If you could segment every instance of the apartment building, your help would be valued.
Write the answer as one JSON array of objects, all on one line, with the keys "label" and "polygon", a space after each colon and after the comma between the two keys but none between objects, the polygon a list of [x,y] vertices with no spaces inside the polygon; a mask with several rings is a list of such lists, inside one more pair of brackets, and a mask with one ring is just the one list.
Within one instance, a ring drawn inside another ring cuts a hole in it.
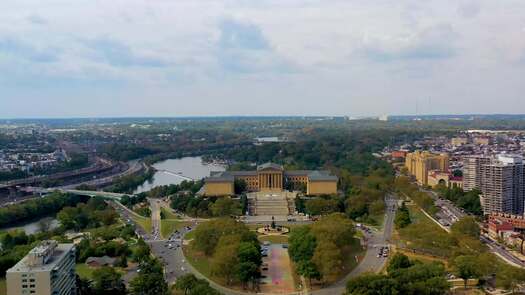
[{"label": "apartment building", "polygon": [[7,294],[12,295],[28,295],[32,294],[39,295],[76,295],[75,262],[75,249],[73,244],[59,244],[55,241],[44,241],[38,246],[33,249],[22,259],[6,273]]},{"label": "apartment building", "polygon": [[484,214],[499,212],[517,214],[524,214],[525,188],[525,180],[524,182],[525,167],[523,163],[523,157],[520,155],[500,155],[489,163],[480,165],[480,175],[481,173],[480,185],[482,194],[480,198],[481,204],[483,208]]},{"label": "apartment building", "polygon": [[463,187],[464,191],[469,191],[475,189],[481,189],[481,166],[486,164],[490,164],[491,158],[487,156],[481,155],[474,155],[470,156],[463,157]]}]

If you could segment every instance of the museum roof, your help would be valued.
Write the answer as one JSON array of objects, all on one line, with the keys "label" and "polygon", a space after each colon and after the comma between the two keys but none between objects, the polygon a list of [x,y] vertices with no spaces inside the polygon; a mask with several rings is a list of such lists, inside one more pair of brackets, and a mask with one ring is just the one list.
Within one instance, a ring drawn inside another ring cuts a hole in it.
[{"label": "museum roof", "polygon": [[331,172],[327,171],[312,171],[312,172],[308,174],[309,181],[337,181],[338,179],[337,177],[329,173]]},{"label": "museum roof", "polygon": [[263,170],[269,169],[278,170],[284,170],[282,166],[274,163],[268,162],[269,163],[265,163],[258,166],[257,169],[258,171]]},{"label": "museum roof", "polygon": [[[235,179],[235,177],[242,176],[256,176],[258,171],[266,169],[278,169],[283,167],[281,166],[270,163],[266,163],[270,165],[263,165],[259,166],[257,171],[211,171],[210,176],[205,179],[206,182],[233,182]],[[331,174],[331,172],[326,170],[291,170],[289,171],[284,171],[284,176],[307,176],[310,181],[336,181],[338,180],[337,176]]]},{"label": "museum roof", "polygon": [[211,172],[210,173],[210,177],[205,178],[205,181],[208,182],[232,182],[234,181],[234,177],[230,172],[226,171],[213,171]]}]

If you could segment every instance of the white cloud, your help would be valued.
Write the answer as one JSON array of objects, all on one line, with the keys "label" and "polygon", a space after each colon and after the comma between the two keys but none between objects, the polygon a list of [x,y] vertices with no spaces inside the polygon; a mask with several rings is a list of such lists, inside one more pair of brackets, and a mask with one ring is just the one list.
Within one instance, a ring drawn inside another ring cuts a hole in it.
[{"label": "white cloud", "polygon": [[[166,0],[77,0],[4,0],[0,13],[0,86],[4,87],[0,99],[0,117],[13,114],[28,116],[25,105],[40,98],[71,106],[92,95],[108,98],[106,103],[124,114],[148,110],[143,115],[180,115],[225,113],[221,106],[226,105],[232,114],[276,112],[274,108],[241,103],[253,96],[281,105],[280,113],[382,114],[407,112],[405,105],[432,92],[442,103],[434,112],[489,112],[514,102],[525,88],[512,77],[525,76],[524,2],[516,0],[402,1],[318,0],[301,1],[191,0],[170,1]],[[33,111],[58,116],[63,108],[45,107]],[[473,98],[494,102],[495,88],[498,92],[498,105],[472,103]],[[95,116],[99,109],[87,106],[83,111]],[[202,102],[206,109],[195,106],[194,101]],[[118,105],[127,98],[126,108]],[[120,99],[113,98],[116,90]]]}]

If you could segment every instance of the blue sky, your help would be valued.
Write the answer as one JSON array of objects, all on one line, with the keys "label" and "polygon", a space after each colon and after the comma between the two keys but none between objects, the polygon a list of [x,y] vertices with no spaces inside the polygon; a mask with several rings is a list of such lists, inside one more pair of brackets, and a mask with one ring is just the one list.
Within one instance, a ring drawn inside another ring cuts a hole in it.
[{"label": "blue sky", "polygon": [[355,0],[263,0],[253,1],[177,0],[96,0],[3,0],[0,12],[0,118],[39,117],[241,115],[352,115],[413,114],[426,114],[467,113],[525,113],[525,0],[428,0],[371,1]]}]

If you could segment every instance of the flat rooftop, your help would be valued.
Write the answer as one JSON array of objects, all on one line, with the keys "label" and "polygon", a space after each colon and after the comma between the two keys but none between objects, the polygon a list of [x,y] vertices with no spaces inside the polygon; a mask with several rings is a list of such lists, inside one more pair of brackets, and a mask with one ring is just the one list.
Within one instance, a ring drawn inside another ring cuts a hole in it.
[{"label": "flat rooftop", "polygon": [[37,272],[50,271],[56,266],[58,262],[62,261],[65,256],[68,255],[72,248],[74,248],[74,244],[57,244],[57,246],[54,250],[50,256],[48,261],[44,264],[32,266],[27,263],[28,257],[27,255],[23,258],[14,266],[7,271],[7,273],[26,272]]}]

